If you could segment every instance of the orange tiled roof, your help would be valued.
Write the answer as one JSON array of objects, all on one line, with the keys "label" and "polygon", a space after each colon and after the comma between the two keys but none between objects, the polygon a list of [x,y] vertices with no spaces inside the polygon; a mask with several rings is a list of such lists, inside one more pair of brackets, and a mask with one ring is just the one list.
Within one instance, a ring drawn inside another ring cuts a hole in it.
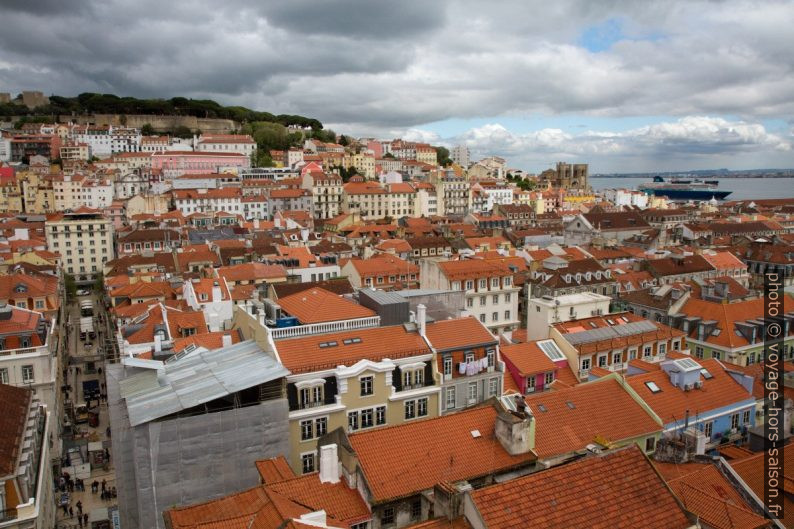
[{"label": "orange tiled roof", "polygon": [[[531,453],[512,456],[505,451],[494,432],[497,411],[493,406],[485,405],[436,418],[416,421],[354,434],[348,438],[356,456],[375,504],[407,496],[431,488],[438,483],[469,479],[529,464],[536,458]],[[470,433],[476,429],[482,435],[475,437]]]},{"label": "orange tiled roof", "polygon": [[439,262],[438,265],[444,275],[450,280],[480,278],[501,277],[514,274],[507,265],[491,260],[468,259],[466,260],[460,260]]},{"label": "orange tiled roof", "polygon": [[198,334],[182,338],[176,338],[174,341],[174,353],[178,353],[190,345],[196,345],[210,350],[214,350],[223,347],[223,336],[227,335],[231,337],[231,343],[234,344],[240,342],[240,336],[238,332],[234,331],[217,331],[215,332],[209,332],[202,334]]},{"label": "orange tiled roof", "polygon": [[[765,472],[764,468],[765,452],[761,452],[755,455],[740,460],[728,461],[733,469],[759,498],[765,498]],[[783,450],[783,478],[781,482],[781,489],[794,480],[794,450],[790,448]],[[780,493],[783,499],[784,527],[794,527],[794,502],[789,494],[784,494],[782,489]]]},{"label": "orange tiled roof", "polygon": [[244,263],[239,265],[227,266],[218,268],[218,273],[228,281],[234,282],[241,281],[253,281],[259,279],[269,279],[286,278],[286,271],[281,265],[268,265],[261,263]]},{"label": "orange tiled roof", "polygon": [[313,288],[298,293],[280,298],[278,303],[286,313],[295,317],[303,324],[319,323],[324,322],[369,317],[377,315],[374,311],[339,296],[322,288]]},{"label": "orange tiled roof", "polygon": [[538,346],[536,340],[532,342],[501,346],[501,355],[518,369],[519,373],[523,376],[540,373],[555,371],[557,368],[555,364]]},{"label": "orange tiled roof", "polygon": [[626,528],[661,529],[690,528],[692,523],[646,457],[637,446],[633,445],[627,448],[587,458],[475,491],[470,494],[477,510],[488,528],[497,529],[523,527],[530,523],[532,527],[563,527],[571,529],[617,529]]},{"label": "orange tiled roof", "polygon": [[[343,364],[350,366],[363,359],[379,361],[385,358],[393,359],[426,354],[431,352],[422,338],[417,332],[408,331],[401,325],[389,326],[279,340],[276,345],[281,362],[293,373],[300,373],[323,369],[331,369]],[[320,347],[322,343],[336,342],[336,346]],[[358,342],[345,344],[344,340],[358,338]]]},{"label": "orange tiled roof", "polygon": [[[683,419],[688,409],[694,414],[702,413],[738,403],[748,399],[753,399],[752,395],[731,377],[717,360],[710,359],[696,361],[711,374],[712,378],[707,379],[701,375],[700,379],[703,384],[702,389],[695,388],[689,391],[685,391],[681,388],[673,386],[668,373],[662,370],[658,370],[630,377],[626,380],[629,384],[658,416],[667,424]],[[646,382],[653,382],[662,390],[654,394],[647,386]]]},{"label": "orange tiled roof", "polygon": [[[536,433],[535,450],[539,457],[547,458],[572,452],[583,449],[599,436],[612,442],[616,442],[651,434],[662,430],[662,426],[632,397],[616,378],[607,377],[572,387],[529,396],[525,399],[536,419]],[[541,404],[547,411],[542,412]]]},{"label": "orange tiled roof", "polygon": [[439,320],[426,325],[426,335],[431,345],[438,351],[443,351],[497,343],[497,339],[474,317],[466,317],[448,320]]},{"label": "orange tiled roof", "polygon": [[280,481],[294,478],[295,474],[290,467],[284,456],[279,456],[271,459],[256,461],[256,466],[261,478],[262,482],[267,485]]}]

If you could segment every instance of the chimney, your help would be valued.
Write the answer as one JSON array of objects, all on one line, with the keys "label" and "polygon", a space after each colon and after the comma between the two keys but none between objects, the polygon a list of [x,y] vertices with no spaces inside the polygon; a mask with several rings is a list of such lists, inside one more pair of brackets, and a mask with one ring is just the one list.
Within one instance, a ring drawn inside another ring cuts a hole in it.
[{"label": "chimney", "polygon": [[222,301],[223,295],[218,281],[214,281],[213,283],[212,292],[212,302],[218,302]]},{"label": "chimney", "polygon": [[232,336],[228,334],[224,334],[222,337],[222,347],[224,348],[228,347],[232,345]]},{"label": "chimney", "polygon": [[333,443],[320,447],[320,483],[338,483],[340,472],[339,463],[337,453],[337,444]]},{"label": "chimney", "polygon": [[495,434],[505,450],[511,455],[525,454],[534,449],[535,445],[535,425],[534,418],[525,407],[521,411],[514,412],[510,411],[498,411],[495,424]]},{"label": "chimney", "polygon": [[424,304],[420,304],[417,306],[417,310],[416,317],[418,330],[420,335],[424,337],[426,336],[426,307]]}]

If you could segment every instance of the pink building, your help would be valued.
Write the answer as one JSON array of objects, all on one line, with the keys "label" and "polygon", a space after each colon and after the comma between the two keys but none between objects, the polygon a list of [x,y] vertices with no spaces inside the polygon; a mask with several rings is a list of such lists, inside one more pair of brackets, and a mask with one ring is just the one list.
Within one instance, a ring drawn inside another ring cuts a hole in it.
[{"label": "pink building", "polygon": [[568,367],[568,360],[553,340],[542,340],[501,346],[501,358],[504,362],[508,373],[513,379],[520,392],[526,394],[544,391],[566,371],[570,371]]},{"label": "pink building", "polygon": [[221,173],[230,168],[234,168],[238,170],[251,168],[250,157],[244,154],[227,152],[203,152],[181,151],[165,151],[152,153],[152,170],[161,171],[165,180],[170,180],[188,173],[197,174]]}]

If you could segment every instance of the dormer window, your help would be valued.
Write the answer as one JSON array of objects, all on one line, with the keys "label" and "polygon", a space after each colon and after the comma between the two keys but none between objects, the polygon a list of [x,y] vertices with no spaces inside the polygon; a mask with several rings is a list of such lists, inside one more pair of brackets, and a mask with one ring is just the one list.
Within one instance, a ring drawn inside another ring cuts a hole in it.
[{"label": "dormer window", "polygon": [[21,283],[16,285],[14,291],[17,293],[23,293],[27,292],[27,286],[24,284]]},{"label": "dormer window", "polygon": [[200,300],[203,301],[207,301],[208,299],[208,295],[205,293],[201,293],[200,296]]}]

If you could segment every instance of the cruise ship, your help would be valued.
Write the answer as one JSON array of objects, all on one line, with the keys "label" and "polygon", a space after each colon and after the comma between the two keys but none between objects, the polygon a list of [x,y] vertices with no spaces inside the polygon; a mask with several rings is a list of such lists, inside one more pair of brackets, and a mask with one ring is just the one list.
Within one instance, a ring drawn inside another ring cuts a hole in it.
[{"label": "cruise ship", "polygon": [[657,196],[664,196],[672,200],[678,201],[699,200],[710,200],[713,198],[719,200],[723,200],[733,191],[718,190],[718,181],[714,180],[689,180],[673,179],[667,182],[660,176],[655,176],[653,182],[639,186],[640,191]]}]

